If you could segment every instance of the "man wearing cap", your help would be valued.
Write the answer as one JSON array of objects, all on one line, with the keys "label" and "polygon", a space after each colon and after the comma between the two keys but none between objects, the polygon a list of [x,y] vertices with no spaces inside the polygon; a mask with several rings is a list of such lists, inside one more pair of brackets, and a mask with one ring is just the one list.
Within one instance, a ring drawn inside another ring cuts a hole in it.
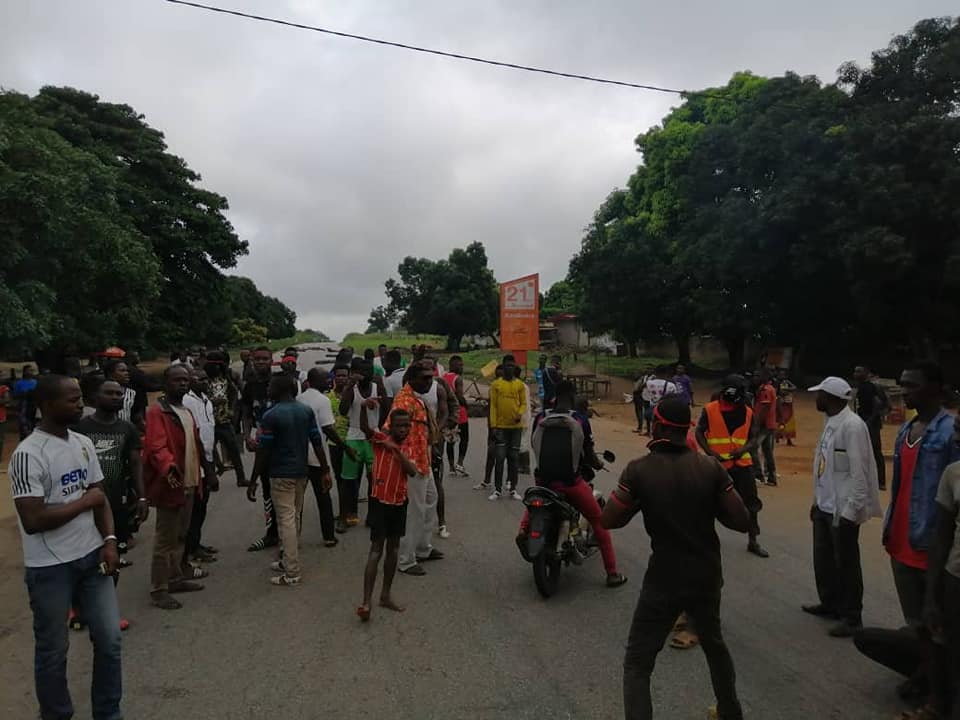
[{"label": "man wearing cap", "polygon": [[862,626],[861,620],[863,589],[859,542],[859,527],[871,518],[881,516],[876,463],[874,459],[869,429],[866,424],[848,405],[852,392],[851,386],[839,377],[827,377],[824,381],[808,390],[816,393],[816,408],[826,415],[826,422],[815,452],[813,467],[814,487],[814,502],[812,509],[814,567],[819,604],[802,606],[804,612],[841,621],[828,632],[832,637],[852,637]]},{"label": "man wearing cap", "polygon": [[666,396],[654,410],[650,454],[628,464],[601,515],[602,526],[611,529],[623,527],[640,511],[651,539],[652,553],[630,629],[624,663],[623,688],[625,715],[629,720],[652,719],[650,679],[657,656],[679,614],[685,611],[695,624],[709,667],[717,702],[717,717],[723,720],[742,720],[743,714],[736,692],[734,664],[721,633],[720,614],[722,575],[720,545],[715,526],[716,519],[732,530],[746,533],[754,524],[725,469],[714,459],[691,450],[685,442],[691,421],[689,404],[680,396]]},{"label": "man wearing cap", "polygon": [[750,515],[751,523],[747,551],[761,558],[769,558],[769,553],[761,547],[757,539],[759,533],[758,514],[763,505],[757,494],[753,471],[753,462],[751,454],[758,446],[759,434],[752,410],[747,402],[745,379],[739,375],[731,375],[724,379],[718,399],[706,404],[696,427],[696,440],[706,454],[717,459],[729,474]]}]

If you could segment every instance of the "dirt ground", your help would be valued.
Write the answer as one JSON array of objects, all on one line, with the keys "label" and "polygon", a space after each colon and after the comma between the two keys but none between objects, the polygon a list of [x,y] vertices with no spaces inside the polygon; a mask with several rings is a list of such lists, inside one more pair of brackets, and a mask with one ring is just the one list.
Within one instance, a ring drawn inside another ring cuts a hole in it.
[{"label": "dirt ground", "polygon": [[[797,424],[797,436],[792,447],[782,442],[777,446],[775,455],[778,472],[781,476],[798,475],[807,479],[811,472],[814,447],[819,439],[824,420],[822,414],[816,411],[814,394],[800,390],[794,394],[794,407]],[[633,405],[623,402],[623,395],[632,392],[632,384],[626,380],[613,378],[609,396],[591,403],[601,416],[634,427],[636,422]],[[887,478],[892,476],[892,451],[899,424],[886,424],[883,430],[883,446],[887,463]],[[694,391],[696,406],[694,410],[694,419],[698,418],[704,402],[716,389],[715,383],[708,381],[694,381]]]}]

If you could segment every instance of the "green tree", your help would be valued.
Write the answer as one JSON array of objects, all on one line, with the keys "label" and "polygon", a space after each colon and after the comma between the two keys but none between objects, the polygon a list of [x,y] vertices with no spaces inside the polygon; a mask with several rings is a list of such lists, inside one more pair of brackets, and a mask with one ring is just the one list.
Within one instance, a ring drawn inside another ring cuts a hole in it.
[{"label": "green tree", "polygon": [[540,311],[541,318],[545,318],[562,313],[577,313],[579,308],[579,300],[576,286],[568,280],[561,280],[552,284],[546,293],[541,296]]},{"label": "green tree", "polygon": [[848,211],[837,224],[837,233],[845,236],[842,253],[855,303],[857,323],[868,337],[908,343],[917,355],[936,355],[941,343],[960,338],[957,320],[957,299],[960,295],[960,215],[957,211],[960,183],[960,18],[922,20],[908,33],[894,38],[887,48],[874,53],[867,69],[849,63],[841,69],[839,85],[851,94],[851,111],[837,135],[843,141],[845,154],[840,170]]},{"label": "green tree", "polygon": [[292,336],[295,332],[296,313],[276,298],[262,293],[251,279],[240,276],[226,276],[224,280],[226,293],[225,306],[230,318],[250,318],[258,325],[265,327],[268,338],[283,338]]},{"label": "green tree", "polygon": [[249,347],[266,343],[268,339],[267,327],[259,325],[251,318],[240,318],[233,321],[229,340],[230,344],[235,347]]},{"label": "green tree", "polygon": [[386,283],[386,293],[390,300],[388,307],[389,314],[398,319],[398,324],[410,332],[442,334],[447,336],[449,349],[458,350],[464,335],[492,333],[497,328],[499,303],[497,285],[492,272],[488,267],[485,249],[481,243],[475,242],[463,249],[454,249],[446,260],[433,261],[428,259],[408,257],[398,266],[399,280],[389,279]]},{"label": "green tree", "polygon": [[392,314],[385,306],[381,305],[373,309],[368,320],[368,325],[366,330],[366,334],[381,333],[386,331],[390,328],[392,321]]},{"label": "green tree", "polygon": [[216,302],[224,297],[222,268],[234,267],[239,256],[247,252],[247,243],[239,239],[223,213],[229,208],[225,197],[199,187],[200,176],[188,167],[184,160],[169,153],[162,133],[146,124],[140,114],[127,105],[101,102],[97,96],[70,88],[44,87],[31,103],[38,115],[71,145],[99,158],[102,164],[113,169],[116,178],[115,195],[118,206],[136,231],[147,240],[162,268],[159,294],[152,306],[148,322],[154,344],[171,347],[197,338],[211,342],[226,340],[229,324],[217,311]]},{"label": "green tree", "polygon": [[161,283],[160,265],[147,239],[124,213],[119,198],[122,181],[118,167],[103,162],[97,155],[73,146],[52,128],[48,120],[37,114],[29,97],[12,92],[0,95],[0,251],[5,260],[0,267],[0,295],[5,311],[0,318],[0,350],[21,355],[42,348],[55,348],[55,355],[103,346],[121,340],[142,341],[152,305]]}]

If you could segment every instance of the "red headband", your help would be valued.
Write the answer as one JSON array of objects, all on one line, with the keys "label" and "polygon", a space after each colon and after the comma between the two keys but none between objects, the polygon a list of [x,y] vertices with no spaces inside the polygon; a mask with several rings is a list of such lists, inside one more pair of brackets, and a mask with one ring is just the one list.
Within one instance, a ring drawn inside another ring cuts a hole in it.
[{"label": "red headband", "polygon": [[281,363],[291,362],[295,363],[299,362],[298,361],[297,357],[289,355],[282,358]]},{"label": "red headband", "polygon": [[660,412],[658,406],[654,406],[653,417],[661,424],[672,427],[689,429],[690,425],[689,423],[678,423],[665,419]]}]

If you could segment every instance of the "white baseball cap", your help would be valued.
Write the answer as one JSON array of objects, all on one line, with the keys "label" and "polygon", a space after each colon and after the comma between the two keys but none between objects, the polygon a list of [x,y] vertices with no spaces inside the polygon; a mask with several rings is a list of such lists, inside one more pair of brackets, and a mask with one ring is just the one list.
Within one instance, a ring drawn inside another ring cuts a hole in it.
[{"label": "white baseball cap", "polygon": [[842,378],[833,376],[829,376],[816,386],[808,388],[809,392],[823,391],[831,395],[841,399],[850,400],[852,393],[852,389],[848,382]]}]

